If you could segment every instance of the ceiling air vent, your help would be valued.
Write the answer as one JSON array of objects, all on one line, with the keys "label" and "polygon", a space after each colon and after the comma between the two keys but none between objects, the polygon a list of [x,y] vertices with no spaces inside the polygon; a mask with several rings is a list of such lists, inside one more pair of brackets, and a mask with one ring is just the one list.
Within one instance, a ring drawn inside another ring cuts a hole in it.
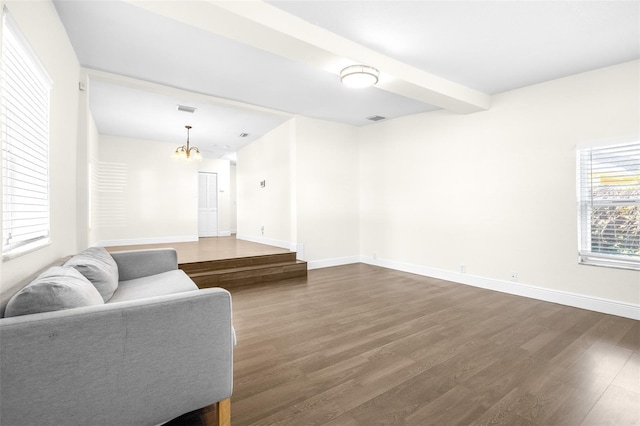
[{"label": "ceiling air vent", "polygon": [[189,106],[179,105],[177,105],[177,110],[180,111],[184,112],[193,113],[195,112],[197,108]]},{"label": "ceiling air vent", "polygon": [[366,117],[367,120],[376,121],[384,120],[386,117],[381,116],[377,115],[373,115],[375,116]]},{"label": "ceiling air vent", "polygon": [[239,136],[243,138],[248,136],[248,133],[240,133]]}]

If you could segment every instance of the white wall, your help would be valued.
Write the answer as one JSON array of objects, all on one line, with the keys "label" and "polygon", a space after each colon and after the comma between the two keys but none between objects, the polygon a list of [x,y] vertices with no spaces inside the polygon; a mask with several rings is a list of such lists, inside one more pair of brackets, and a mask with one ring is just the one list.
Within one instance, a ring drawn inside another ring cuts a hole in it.
[{"label": "white wall", "polygon": [[[154,141],[100,135],[97,171],[98,177],[97,186],[109,190],[97,193],[96,234],[101,245],[119,245],[187,241],[197,240],[198,226],[197,202],[198,188],[197,170],[199,166],[197,161],[186,161],[173,158],[175,146],[169,143]],[[125,172],[126,185],[121,186],[117,183],[109,183],[109,179],[105,180],[105,169],[112,166]]]},{"label": "white wall", "polygon": [[[299,257],[308,261],[311,268],[357,261],[359,256],[358,155],[357,128],[350,126],[303,117],[295,117],[267,134],[238,153],[237,174],[238,238],[289,248],[298,252]],[[259,182],[266,180],[266,188],[261,188]],[[260,230],[264,224],[265,231],[263,236]]]},{"label": "white wall", "polygon": [[[87,211],[88,220],[86,235],[87,240],[86,245],[93,246],[97,244],[99,238],[98,231],[96,227],[96,214],[98,203],[96,195],[96,174],[98,162],[99,141],[100,137],[94,120],[90,112],[91,111],[87,111],[87,159],[88,163],[87,174],[88,183],[87,187],[89,192],[86,195],[86,199]],[[80,245],[79,249],[85,248]]]},{"label": "white wall", "polygon": [[78,135],[78,98],[79,64],[69,40],[52,3],[48,1],[27,2],[17,1],[0,1],[0,8],[5,4],[52,79],[50,130],[50,197],[51,219],[51,245],[3,263],[0,272],[0,300],[4,300],[17,289],[21,281],[34,272],[61,257],[74,253],[77,248],[77,235],[76,218],[77,210],[76,173],[77,167],[76,158]]},{"label": "white wall", "polygon": [[231,233],[236,234],[237,232],[237,168],[236,164],[230,164],[230,185],[229,189],[230,197],[230,229]]},{"label": "white wall", "polygon": [[509,280],[511,271],[518,272],[518,281],[538,287],[636,305],[640,304],[640,272],[577,265],[576,144],[589,140],[638,135],[640,114],[638,77],[639,69],[637,61],[495,95],[490,110],[469,115],[455,115],[440,111],[405,117],[364,127],[360,129],[361,255],[373,263],[424,267],[432,272],[445,271],[458,272],[460,263],[466,265],[468,274],[493,280]]},{"label": "white wall", "polygon": [[97,161],[97,155],[99,136],[89,105],[90,82],[86,72],[81,68],[79,80],[84,86],[84,90],[79,90],[78,111],[78,129],[76,185],[77,201],[77,209],[76,222],[78,251],[92,245],[96,242],[90,225],[92,212],[91,186],[93,179],[93,170]]},{"label": "white wall", "polygon": [[[294,173],[294,160],[291,153],[291,146],[295,124],[293,120],[289,120],[238,152],[237,171],[237,213],[238,237],[251,240],[287,247],[291,241],[295,241],[292,219],[292,180]],[[267,184],[263,189],[260,185],[261,180]],[[260,230],[264,226],[264,233]]]},{"label": "white wall", "polygon": [[358,128],[351,126],[302,117],[296,117],[296,201],[297,223],[297,242],[304,245],[304,257],[309,263],[309,268],[320,267],[327,264],[351,263],[359,257],[359,190],[358,145],[357,138]]},{"label": "white wall", "polygon": [[[100,245],[120,245],[188,241],[195,241],[198,237],[198,171],[216,173],[218,177],[218,234],[231,235],[230,161],[204,158],[200,161],[186,161],[173,158],[174,144],[155,141],[100,135],[97,161],[94,174],[97,182],[94,186],[95,212],[92,222],[96,240]],[[121,193],[100,192],[100,178],[104,179],[104,168],[112,165],[126,170],[126,184]],[[109,201],[121,197],[125,211],[121,212],[118,204]],[[118,220],[122,215],[124,220]]]}]

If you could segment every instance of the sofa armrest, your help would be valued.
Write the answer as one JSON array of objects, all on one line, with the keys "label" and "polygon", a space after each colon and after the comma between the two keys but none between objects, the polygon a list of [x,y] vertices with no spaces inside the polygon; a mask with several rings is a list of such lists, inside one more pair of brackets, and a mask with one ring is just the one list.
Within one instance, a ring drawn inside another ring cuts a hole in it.
[{"label": "sofa armrest", "polygon": [[178,269],[177,253],[175,249],[170,248],[157,249],[137,250],[113,252],[110,253],[118,267],[119,281],[124,281],[139,278],[173,270]]},{"label": "sofa armrest", "polygon": [[160,424],[178,416],[230,397],[232,390],[232,370],[233,338],[231,318],[231,296],[225,289],[213,288],[126,302],[0,319],[0,424]]}]

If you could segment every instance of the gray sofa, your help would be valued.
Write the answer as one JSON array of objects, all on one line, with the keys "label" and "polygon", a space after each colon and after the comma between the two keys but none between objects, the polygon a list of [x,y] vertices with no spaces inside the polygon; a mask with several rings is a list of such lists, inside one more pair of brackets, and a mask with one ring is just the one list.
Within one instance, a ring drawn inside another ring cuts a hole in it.
[{"label": "gray sofa", "polygon": [[[92,248],[73,257],[63,265],[50,268],[11,298],[0,321],[0,425],[159,425],[185,413],[200,409],[210,415],[209,405],[222,401],[222,415],[229,412],[228,402],[232,392],[232,364],[235,335],[232,327],[231,296],[225,289],[215,288],[199,290],[184,272],[178,269],[176,251],[171,249],[120,252],[109,254],[102,248]],[[115,285],[113,281],[114,266],[116,275]]]}]

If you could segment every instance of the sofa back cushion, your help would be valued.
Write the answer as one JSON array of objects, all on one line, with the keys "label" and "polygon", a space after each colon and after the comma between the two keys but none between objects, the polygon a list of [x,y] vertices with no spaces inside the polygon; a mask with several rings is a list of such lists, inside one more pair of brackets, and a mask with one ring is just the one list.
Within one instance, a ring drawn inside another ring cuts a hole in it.
[{"label": "sofa back cushion", "polygon": [[74,256],[65,263],[65,266],[72,266],[88,279],[92,283],[102,296],[104,303],[112,297],[118,286],[118,268],[116,263],[110,254],[102,247],[91,247]]},{"label": "sofa back cushion", "polygon": [[42,273],[37,278],[14,295],[7,304],[4,317],[9,317],[37,313],[95,305],[104,303],[102,297],[95,287],[81,274],[72,267],[54,266]]}]

